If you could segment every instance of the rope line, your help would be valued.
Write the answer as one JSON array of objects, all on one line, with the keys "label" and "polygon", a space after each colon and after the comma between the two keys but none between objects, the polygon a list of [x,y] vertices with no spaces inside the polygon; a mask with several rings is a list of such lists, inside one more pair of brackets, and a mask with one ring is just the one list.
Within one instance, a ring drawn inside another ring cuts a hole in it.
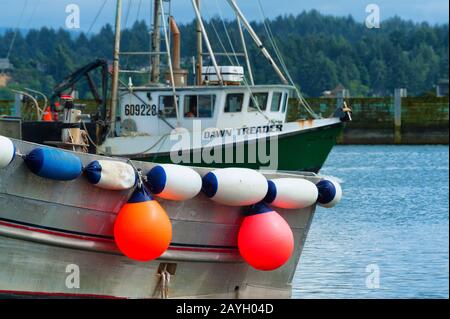
[{"label": "rope line", "polygon": [[131,9],[132,0],[128,0],[128,3],[126,11],[125,18],[124,29],[126,29],[128,24],[128,21]]},{"label": "rope line", "polygon": [[261,15],[262,14],[264,27],[270,42],[281,65],[284,71],[287,76],[289,81],[294,88],[297,95],[299,101],[303,106],[308,113],[316,119],[321,117],[315,113],[303,96],[298,88],[295,84],[279,48],[277,44],[266,15],[260,0],[258,0],[258,3]]},{"label": "rope line", "polygon": [[27,28],[28,29],[30,28],[32,21],[34,18],[37,11],[37,9],[39,6],[41,2],[41,0],[37,0],[32,12],[28,21]]},{"label": "rope line", "polygon": [[137,11],[136,21],[139,21],[140,15],[142,4],[142,0],[139,0]]},{"label": "rope line", "polygon": [[92,29],[95,25],[106,4],[107,2],[107,0],[104,0],[104,1],[100,7],[96,15],[87,32],[88,35],[92,30]]},{"label": "rope line", "polygon": [[17,24],[16,29],[14,33],[13,38],[10,44],[10,46],[7,53],[6,59],[9,59],[10,56],[19,31],[20,26],[26,10],[28,5],[28,0],[25,0],[23,8],[21,12],[21,14]]},{"label": "rope line", "polygon": [[[222,22],[223,27],[235,59],[236,63],[234,63],[229,55],[226,55],[228,59],[232,66],[240,65],[238,57],[227,28],[224,21],[223,17],[222,12],[217,1],[216,1],[216,5],[219,13],[219,17]],[[245,86],[248,91],[253,102],[257,110],[268,122],[273,122],[261,109],[258,102],[255,97],[252,91],[247,79],[244,77],[243,81]],[[210,23],[221,46],[224,52],[228,51],[227,50],[220,38],[219,34],[213,20],[211,18]],[[207,14],[209,15],[206,8]]]}]

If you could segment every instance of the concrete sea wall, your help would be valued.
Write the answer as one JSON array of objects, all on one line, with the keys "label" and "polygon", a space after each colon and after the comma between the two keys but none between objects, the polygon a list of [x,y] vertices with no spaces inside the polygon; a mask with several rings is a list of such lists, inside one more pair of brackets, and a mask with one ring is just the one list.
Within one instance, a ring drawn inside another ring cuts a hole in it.
[{"label": "concrete sea wall", "polygon": [[[401,106],[399,116],[400,122],[395,122],[396,114],[394,97],[386,98],[352,98],[346,99],[347,103],[353,110],[353,121],[347,124],[343,134],[339,139],[339,144],[449,144],[449,97],[407,97],[401,98]],[[336,108],[337,99],[312,98],[307,100],[313,110],[325,117],[331,116]],[[305,111],[295,103],[291,103],[288,116],[289,120],[306,117]]]}]

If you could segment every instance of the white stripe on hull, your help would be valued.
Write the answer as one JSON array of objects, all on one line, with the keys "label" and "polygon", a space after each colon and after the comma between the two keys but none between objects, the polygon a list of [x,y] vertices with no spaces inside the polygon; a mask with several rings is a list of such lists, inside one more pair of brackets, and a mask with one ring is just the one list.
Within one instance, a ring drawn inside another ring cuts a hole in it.
[{"label": "white stripe on hull", "polygon": [[[311,130],[317,129],[332,125],[335,125],[342,122],[337,118],[330,119],[325,119],[284,123],[276,124],[262,125],[254,128],[269,126],[273,126],[275,131],[267,133],[242,134],[243,128],[217,129],[211,130],[211,129],[195,132],[187,132],[173,138],[169,134],[161,136],[156,135],[128,136],[122,137],[108,138],[100,149],[107,151],[106,153],[116,156],[139,157],[150,157],[156,154],[167,154],[176,150],[174,146],[180,144],[179,140],[188,141],[196,141],[182,150],[192,149],[193,152],[198,151],[205,147],[211,148],[235,143],[238,144],[247,142],[252,143],[259,140],[265,140],[268,138],[280,137],[293,134],[301,134]],[[214,137],[210,137],[207,132],[216,131],[225,136]],[[276,128],[277,125],[283,126],[280,132]],[[187,136],[182,138],[180,136]]]}]

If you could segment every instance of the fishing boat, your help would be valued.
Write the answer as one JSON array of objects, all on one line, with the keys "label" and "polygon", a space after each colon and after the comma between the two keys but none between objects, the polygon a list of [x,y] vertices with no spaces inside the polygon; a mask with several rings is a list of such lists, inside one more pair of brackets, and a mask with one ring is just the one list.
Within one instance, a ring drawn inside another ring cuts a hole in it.
[{"label": "fishing boat", "polygon": [[[141,161],[210,167],[224,167],[231,166],[270,170],[319,172],[347,121],[351,120],[351,111],[344,102],[330,118],[323,118],[312,110],[293,81],[274,40],[270,38],[278,59],[283,67],[279,67],[254,30],[234,0],[227,0],[236,19],[242,53],[230,43],[227,52],[215,52],[211,43],[203,20],[199,1],[191,0],[197,20],[197,37],[191,41],[197,41],[197,56],[192,59],[192,73],[182,68],[181,45],[182,36],[171,12],[171,1],[154,0],[150,46],[149,51],[131,52],[121,52],[121,29],[122,1],[117,1],[116,31],[115,38],[111,98],[107,96],[107,85],[110,73],[107,60],[99,60],[82,67],[71,75],[55,89],[55,93],[50,99],[52,112],[61,112],[58,106],[63,98],[71,95],[78,81],[87,77],[90,88],[94,86],[89,72],[102,67],[102,97],[97,89],[91,91],[99,105],[99,112],[95,119],[83,122],[88,126],[97,126],[90,131],[91,146],[90,152],[110,156],[120,156]],[[277,83],[261,84],[255,83],[247,46],[250,38],[261,51],[260,58],[266,59],[279,79]],[[30,142],[46,143],[54,137],[55,123],[25,123],[23,138]],[[290,102],[302,106],[309,117],[287,122],[287,113]],[[146,67],[139,66],[138,70],[121,68],[129,59],[143,56],[152,63]],[[216,38],[231,39],[225,27],[225,34],[218,34],[215,26]],[[148,79],[144,84],[133,85],[144,77]],[[111,104],[110,113],[105,106],[110,98]],[[227,47],[221,42],[222,50],[226,51]],[[37,117],[42,118],[43,109]]]},{"label": "fishing boat", "polygon": [[[350,109],[344,105],[332,118],[322,118],[313,112],[293,82],[287,69],[278,66],[234,0],[227,0],[236,18],[241,41],[242,52],[238,53],[231,43],[232,52],[215,53],[201,15],[200,1],[191,0],[197,20],[197,56],[193,65],[195,80],[189,84],[188,70],[181,68],[181,35],[176,23],[170,12],[170,1],[155,0],[151,50],[147,53],[151,56],[151,77],[148,85],[134,86],[131,76],[127,85],[121,85],[113,90],[119,92],[117,100],[113,100],[112,133],[108,135],[97,152],[107,155],[122,156],[145,161],[213,167],[225,167],[229,165],[259,169],[319,172],[343,127],[343,122],[350,120]],[[249,58],[245,34],[245,30],[261,52],[261,56],[266,59],[279,79],[279,84],[256,84],[252,72],[252,64]],[[309,113],[310,118],[287,123],[287,109],[290,100],[297,100]],[[120,51],[120,32],[116,36],[115,62],[126,56],[146,53]],[[161,77],[161,62],[166,57],[165,77]],[[218,65],[220,56],[227,65]],[[116,23],[116,29],[120,30],[120,18]],[[276,50],[280,62],[284,63],[281,55]],[[209,63],[205,63],[204,55],[209,58]],[[120,2],[117,9],[120,17]],[[163,46],[167,52],[161,52]],[[122,70],[125,74],[131,70]]]},{"label": "fishing boat", "polygon": [[[175,84],[175,76],[185,72],[169,66],[169,85],[155,85],[139,87],[119,85],[119,63],[121,0],[117,0],[116,39],[111,106],[106,111],[106,98],[101,99],[103,107],[99,120],[91,123],[69,96],[62,96],[61,121],[26,123],[16,118],[0,118],[0,297],[85,298],[290,298],[292,291],[292,282],[317,205],[332,207],[340,201],[343,192],[338,183],[324,178],[313,172],[299,172],[304,164],[312,171],[318,171],[327,154],[316,155],[299,166],[297,160],[288,165],[260,171],[255,163],[214,163],[205,168],[206,162],[167,164],[167,152],[183,155],[185,149],[194,157],[197,149],[160,146],[156,154],[153,145],[169,143],[170,136],[177,135],[181,141],[186,134],[195,134],[195,121],[181,115],[187,103],[197,103],[197,118],[201,114],[210,115],[210,128],[198,131],[211,142],[207,146],[199,145],[198,149],[228,146],[216,139],[221,135],[236,138],[232,145],[260,146],[260,140],[270,144],[279,139],[290,143],[290,152],[324,150],[332,147],[331,137],[341,129],[343,118],[319,119],[291,124],[285,122],[286,105],[292,87],[288,85],[252,86],[226,82],[235,78],[233,67],[214,67],[215,75],[200,63],[202,85],[180,87]],[[99,66],[108,74],[105,62],[100,60],[88,66],[58,87],[58,93],[71,86],[74,80]],[[165,1],[154,1],[167,40]],[[266,119],[274,103],[279,109],[277,115]],[[209,49],[208,41],[199,16],[200,33]],[[222,104],[235,111],[241,107],[243,112],[226,112]],[[280,168],[288,169],[295,166],[294,172],[279,172]],[[247,103],[253,105],[257,110],[250,114]],[[292,140],[307,141],[294,147]],[[267,101],[267,110],[256,101]],[[198,2],[193,1],[195,11],[199,14]],[[228,79],[220,70],[233,73]],[[157,104],[151,101],[163,101],[164,110]],[[177,29],[173,19],[169,18],[173,30]],[[142,131],[158,127],[162,131]],[[313,136],[320,136],[320,147]],[[239,11],[235,2],[231,1],[232,7]],[[342,118],[350,116],[343,109]],[[285,155],[280,150],[280,164]],[[172,128],[169,134],[164,126]]]}]

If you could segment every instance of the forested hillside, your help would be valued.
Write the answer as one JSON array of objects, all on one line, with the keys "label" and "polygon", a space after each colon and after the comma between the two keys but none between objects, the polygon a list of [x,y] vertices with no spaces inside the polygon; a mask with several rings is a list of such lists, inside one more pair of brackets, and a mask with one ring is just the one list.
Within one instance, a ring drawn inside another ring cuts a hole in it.
[{"label": "forested hillside", "polygon": [[[318,96],[325,90],[333,89],[339,83],[348,88],[352,96],[376,96],[391,95],[395,87],[406,87],[410,95],[422,95],[430,91],[439,79],[448,77],[448,24],[433,26],[426,23],[418,24],[396,18],[382,22],[380,29],[367,29],[363,23],[356,22],[352,17],[338,17],[324,16],[314,10],[295,16],[281,16],[269,22],[276,41],[294,80],[307,96]],[[104,58],[111,59],[113,43],[113,28],[106,24],[98,34],[87,36],[83,34],[75,37],[65,30],[54,30],[46,28],[31,30],[25,35],[18,33],[10,59],[15,68],[9,85],[15,87],[28,87],[50,93],[53,86],[78,67],[96,58]],[[206,24],[215,52],[232,51],[226,32],[225,27],[236,51],[241,51],[236,22],[213,19]],[[143,22],[135,24],[123,33],[122,44],[122,51],[148,51],[149,41],[148,26]],[[248,37],[249,49],[257,83],[278,82],[271,68]],[[182,34],[182,53],[187,69],[192,70],[191,57],[195,55],[195,23],[179,26]],[[148,64],[148,57],[134,57],[120,61],[125,68],[145,68]],[[0,36],[0,58],[5,57],[14,34],[11,30]],[[272,52],[274,52],[263,23],[253,23],[254,28]],[[0,98],[6,98],[6,88],[0,90]],[[226,58],[221,58],[220,64],[231,64]],[[85,84],[81,89],[82,95],[88,90]],[[220,36],[221,42],[217,40],[216,31]]]}]

